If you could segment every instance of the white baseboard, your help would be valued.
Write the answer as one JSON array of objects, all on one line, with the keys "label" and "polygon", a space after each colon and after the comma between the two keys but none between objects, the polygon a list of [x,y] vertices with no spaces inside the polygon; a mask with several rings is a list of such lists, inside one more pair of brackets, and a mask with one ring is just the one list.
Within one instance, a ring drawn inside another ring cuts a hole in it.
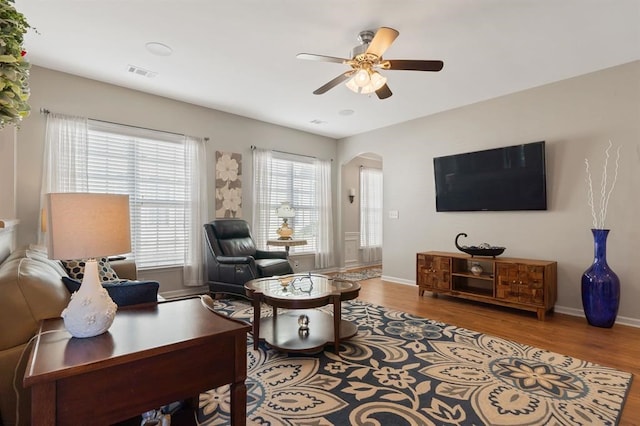
[{"label": "white baseboard", "polygon": [[[554,312],[579,317],[585,318],[583,310],[561,306],[556,305],[554,308]],[[640,319],[632,318],[628,317],[618,316],[616,319],[616,324],[640,328]],[[399,278],[382,275],[381,279],[385,281],[402,284],[415,286],[416,284],[415,280],[410,280]]]},{"label": "white baseboard", "polygon": [[385,281],[402,284],[416,286],[416,284],[415,280],[410,280],[394,277],[384,275],[383,274],[381,278],[384,282]]},{"label": "white baseboard", "polygon": [[[584,311],[581,309],[571,308],[557,305],[553,308],[555,312],[578,317],[585,318]],[[617,316],[616,320],[616,324],[624,325],[633,327],[640,328],[640,319],[631,318],[629,317]]]},{"label": "white baseboard", "polygon": [[182,289],[160,292],[159,295],[166,299],[170,299],[188,296],[208,293],[209,291],[208,286],[199,286],[197,287],[187,287]]}]

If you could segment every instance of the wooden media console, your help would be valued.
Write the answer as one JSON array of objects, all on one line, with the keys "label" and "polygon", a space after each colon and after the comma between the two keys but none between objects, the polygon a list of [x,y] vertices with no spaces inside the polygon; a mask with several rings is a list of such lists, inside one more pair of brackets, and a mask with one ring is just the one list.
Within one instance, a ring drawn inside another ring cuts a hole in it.
[{"label": "wooden media console", "polygon": [[544,320],[547,312],[553,309],[557,298],[557,262],[551,261],[512,258],[474,257],[461,253],[430,251],[417,253],[416,270],[416,282],[421,297],[427,290],[435,296],[441,294],[535,312],[539,320]]}]

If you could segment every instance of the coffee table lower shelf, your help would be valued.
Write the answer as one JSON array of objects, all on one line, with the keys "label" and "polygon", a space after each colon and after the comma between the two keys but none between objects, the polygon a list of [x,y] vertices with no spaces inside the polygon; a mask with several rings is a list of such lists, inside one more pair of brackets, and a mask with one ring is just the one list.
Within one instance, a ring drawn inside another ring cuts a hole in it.
[{"label": "coffee table lower shelf", "polygon": [[[264,341],[270,346],[279,350],[291,352],[309,353],[320,352],[325,345],[334,343],[334,319],[332,315],[316,309],[307,309],[303,310],[289,310],[285,312],[278,312],[277,316],[260,318],[259,340]],[[341,319],[340,326],[340,341],[350,338],[357,334],[357,325]],[[309,318],[308,331],[300,330],[298,319],[300,315],[305,315]]]}]

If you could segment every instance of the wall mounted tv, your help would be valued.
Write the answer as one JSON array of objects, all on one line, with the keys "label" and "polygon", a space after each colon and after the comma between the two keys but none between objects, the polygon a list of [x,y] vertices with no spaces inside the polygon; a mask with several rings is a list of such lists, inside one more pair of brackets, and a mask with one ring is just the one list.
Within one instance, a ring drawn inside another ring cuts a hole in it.
[{"label": "wall mounted tv", "polygon": [[547,210],[545,159],[545,141],[524,144],[434,158],[434,166],[436,197],[436,212],[464,211],[496,211]]}]

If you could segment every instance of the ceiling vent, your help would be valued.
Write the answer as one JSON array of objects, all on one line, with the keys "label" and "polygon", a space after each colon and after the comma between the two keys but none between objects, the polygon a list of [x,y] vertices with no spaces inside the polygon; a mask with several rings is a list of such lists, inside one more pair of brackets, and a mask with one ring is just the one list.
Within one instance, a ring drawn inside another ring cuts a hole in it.
[{"label": "ceiling vent", "polygon": [[130,73],[140,76],[150,78],[156,77],[158,73],[148,70],[132,65],[128,65],[127,70]]}]

